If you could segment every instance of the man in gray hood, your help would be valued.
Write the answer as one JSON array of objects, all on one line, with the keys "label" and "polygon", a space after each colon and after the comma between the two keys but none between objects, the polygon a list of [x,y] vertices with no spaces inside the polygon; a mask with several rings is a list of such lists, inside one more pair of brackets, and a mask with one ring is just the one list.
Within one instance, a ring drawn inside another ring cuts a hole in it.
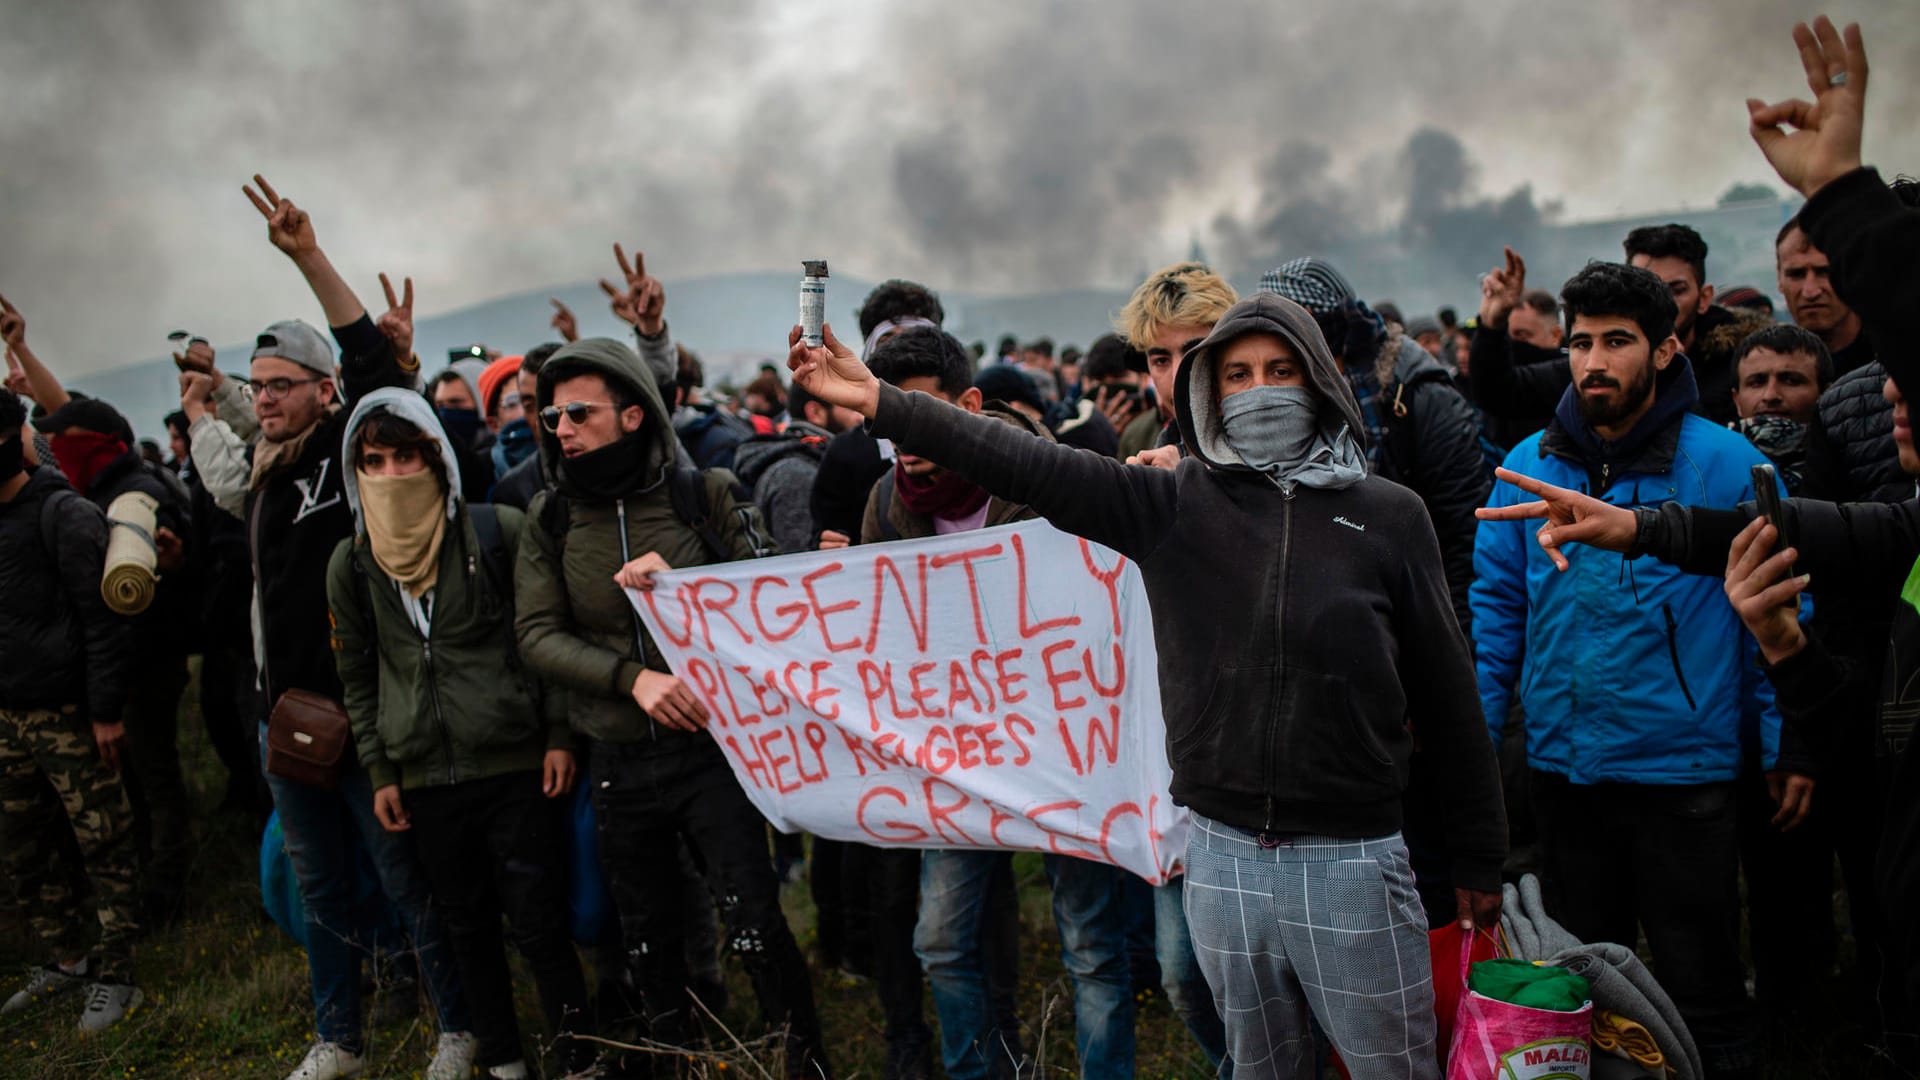
[{"label": "man in gray hood", "polygon": [[1417,495],[1367,472],[1361,412],[1310,314],[1296,303],[1267,293],[1236,304],[1181,362],[1175,404],[1194,455],[1170,471],[1083,454],[880,382],[829,331],[824,348],[805,348],[794,329],[788,365],[810,394],[861,412],[876,437],[891,438],[907,453],[932,457],[1002,498],[1027,504],[1060,528],[1113,548],[1141,566],[1152,610],[1175,800],[1194,811],[1185,900],[1197,954],[1225,1023],[1236,1075],[1306,1076],[1315,1061],[1310,1012],[1357,1077],[1438,1078],[1426,922],[1400,835],[1402,795],[1412,770],[1434,769],[1453,789],[1443,811],[1462,923],[1495,926],[1506,833],[1497,773],[1478,704],[1472,658],[1450,606],[1433,529]]}]

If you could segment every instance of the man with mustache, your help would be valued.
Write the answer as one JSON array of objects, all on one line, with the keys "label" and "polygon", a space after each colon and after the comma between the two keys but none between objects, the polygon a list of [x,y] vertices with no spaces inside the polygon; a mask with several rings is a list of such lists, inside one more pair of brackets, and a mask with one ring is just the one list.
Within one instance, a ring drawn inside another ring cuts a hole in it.
[{"label": "man with mustache", "polygon": [[[1698,1041],[1710,1075],[1757,1075],[1757,1034],[1740,956],[1736,779],[1741,769],[1746,732],[1758,731],[1763,768],[1776,770],[1780,727],[1770,688],[1757,670],[1755,644],[1716,582],[1646,560],[1627,564],[1617,555],[1581,548],[1563,574],[1519,522],[1482,520],[1476,539],[1472,602],[1480,694],[1496,741],[1517,692],[1526,717],[1527,752],[1549,910],[1581,941],[1633,944],[1644,927],[1659,976]],[[1739,434],[1693,413],[1698,387],[1675,334],[1676,305],[1666,284],[1649,270],[1592,262],[1563,286],[1570,382],[1546,430],[1519,443],[1506,458],[1506,469],[1626,507],[1670,502],[1725,509],[1753,497],[1750,468],[1766,459]],[[1784,819],[1803,812],[1812,784],[1777,770],[1767,775]],[[1528,499],[1512,482],[1496,483],[1488,505],[1498,507]]]}]

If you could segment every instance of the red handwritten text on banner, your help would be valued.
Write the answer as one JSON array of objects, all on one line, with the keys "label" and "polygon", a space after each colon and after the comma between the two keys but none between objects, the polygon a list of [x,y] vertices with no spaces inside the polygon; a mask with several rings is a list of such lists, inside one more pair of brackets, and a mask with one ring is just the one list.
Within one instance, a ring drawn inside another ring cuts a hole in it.
[{"label": "red handwritten text on banner", "polygon": [[629,593],[649,631],[678,674],[709,707],[712,729],[750,799],[777,827],[838,839],[892,846],[1030,849],[1108,862],[1158,883],[1176,869],[1185,845],[1186,815],[1171,803],[1149,610],[1138,570],[1109,550],[1033,522],[930,539],[691,569],[660,575],[652,593]]}]

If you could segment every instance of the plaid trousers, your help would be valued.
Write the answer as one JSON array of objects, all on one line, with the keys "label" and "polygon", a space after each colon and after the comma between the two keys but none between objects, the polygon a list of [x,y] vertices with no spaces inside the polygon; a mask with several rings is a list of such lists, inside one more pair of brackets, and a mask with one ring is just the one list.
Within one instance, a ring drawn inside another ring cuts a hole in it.
[{"label": "plaid trousers", "polygon": [[1317,1077],[1312,1018],[1339,1052],[1354,1080],[1438,1080],[1434,1011],[1426,921],[1400,834],[1360,841],[1299,834],[1268,838],[1194,814],[1186,865],[1185,905],[1197,957],[1223,1020],[1235,1077]]}]

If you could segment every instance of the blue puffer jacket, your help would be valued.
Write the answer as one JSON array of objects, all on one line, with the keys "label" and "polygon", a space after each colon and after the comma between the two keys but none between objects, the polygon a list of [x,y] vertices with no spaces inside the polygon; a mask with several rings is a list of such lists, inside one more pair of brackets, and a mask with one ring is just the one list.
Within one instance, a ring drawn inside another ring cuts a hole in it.
[{"label": "blue puffer jacket", "polygon": [[[1688,575],[1654,559],[1626,560],[1618,554],[1578,544],[1563,549],[1571,567],[1559,573],[1534,538],[1539,522],[1480,522],[1472,594],[1480,697],[1497,744],[1516,685],[1526,718],[1529,764],[1580,783],[1682,784],[1732,780],[1740,770],[1743,748],[1757,738],[1765,767],[1772,768],[1778,755],[1780,724],[1771,689],[1758,669],[1757,646],[1725,598],[1720,578]],[[1597,439],[1578,412],[1577,388],[1569,387],[1549,428],[1518,443],[1505,460],[1506,468],[1563,487],[1587,491],[1617,506],[1655,506],[1668,502],[1725,509],[1753,498],[1750,468],[1767,460],[1740,435],[1686,411],[1698,393],[1683,357],[1659,375],[1655,407],[1625,438],[1611,443]],[[1510,484],[1497,482],[1488,505],[1509,505],[1533,498]]]}]

